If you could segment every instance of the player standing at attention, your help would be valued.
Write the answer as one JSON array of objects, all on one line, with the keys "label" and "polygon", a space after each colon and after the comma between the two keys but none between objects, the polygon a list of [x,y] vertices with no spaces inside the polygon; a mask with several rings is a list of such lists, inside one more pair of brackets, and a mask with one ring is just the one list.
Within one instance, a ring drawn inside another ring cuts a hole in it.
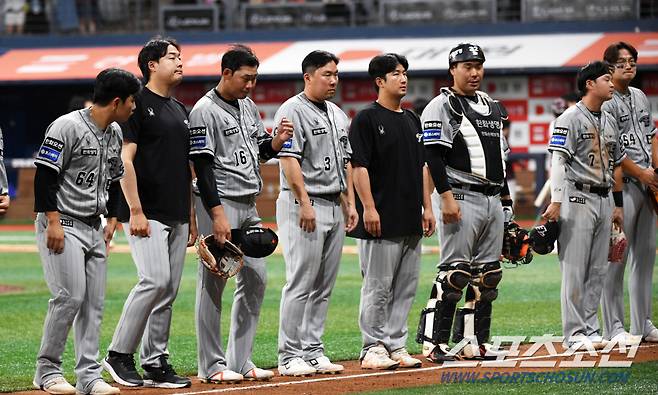
[{"label": "player standing at attention", "polygon": [[656,142],[656,130],[651,117],[650,105],[644,92],[629,85],[636,75],[637,50],[626,42],[618,42],[609,46],[603,54],[604,60],[615,67],[611,78],[615,89],[612,99],[603,103],[602,110],[612,114],[620,133],[620,144],[624,147],[627,157],[622,163],[623,172],[624,230],[629,242],[626,259],[629,269],[630,315],[631,319],[630,334],[624,328],[624,292],[623,280],[626,264],[613,263],[609,264],[601,301],[605,338],[610,339],[621,336],[629,343],[636,338],[651,342],[658,342],[658,330],[651,321],[652,278],[656,254],[655,236],[656,232],[656,219],[652,205],[645,189],[658,187],[658,180],[652,164],[652,140],[654,152],[658,146]]},{"label": "player standing at attention", "polygon": [[[200,231],[204,234],[213,234],[220,244],[231,237],[231,228],[245,228],[261,225],[261,220],[256,209],[255,201],[263,186],[260,170],[260,162],[273,158],[292,134],[292,124],[284,119],[279,123],[277,136],[273,139],[266,132],[257,107],[248,96],[256,85],[259,61],[250,48],[236,45],[223,55],[221,63],[221,79],[218,85],[203,96],[195,105],[190,114],[190,155],[194,164],[200,196],[195,198]],[[231,323],[226,356],[223,350],[220,333],[222,294],[227,281],[212,274],[199,262],[196,301],[196,318],[198,365],[198,374],[202,382],[212,383],[233,382],[243,380],[267,380],[273,378],[274,372],[257,368],[251,360],[254,338],[266,285],[265,258],[244,257],[244,267],[236,274],[236,285],[231,312]]]},{"label": "player standing at attention", "polygon": [[453,334],[453,340],[458,342],[469,333],[477,340],[477,349],[469,352],[465,357],[477,357],[492,356],[503,351],[494,350],[488,342],[490,332],[492,305],[498,294],[497,286],[502,279],[502,269],[499,261],[502,249],[504,227],[513,219],[512,204],[505,178],[505,155],[509,150],[502,131],[503,121],[508,118],[503,106],[479,90],[484,73],[485,56],[479,45],[464,43],[453,48],[449,54],[449,70],[453,80],[452,88],[441,88],[440,94],[429,103],[421,116],[424,143],[427,150],[427,162],[439,197],[442,222],[437,225],[441,249],[439,270],[426,307],[422,312],[416,341],[423,343],[423,353],[432,362],[452,361],[456,358],[447,348],[456,307],[466,287],[466,302],[463,308],[458,310],[456,328],[462,329]]},{"label": "player standing at attention", "polygon": [[431,206],[431,181],[426,167],[420,119],[413,111],[401,109],[401,100],[406,95],[408,60],[403,56],[390,53],[374,57],[370,62],[368,71],[375,84],[378,94],[377,100],[358,113],[352,122],[349,137],[353,152],[351,159],[356,196],[356,208],[360,219],[356,227],[349,235],[356,238],[363,281],[361,295],[359,323],[363,339],[361,355],[361,367],[371,369],[394,369],[398,367],[421,367],[421,361],[410,356],[406,349],[408,315],[416,293],[419,275],[421,252],[421,236],[433,234],[436,225]]},{"label": "player standing at attention", "polygon": [[[583,99],[557,118],[548,149],[552,153],[551,166],[551,202],[542,216],[548,221],[559,221],[558,253],[562,275],[561,296],[562,323],[565,346],[579,348],[589,343],[595,348],[602,348],[606,345],[600,334],[597,314],[608,266],[607,258],[612,224],[623,227],[622,171],[619,165],[626,157],[623,145],[619,143],[619,133],[615,119],[608,113],[601,110],[603,103],[612,98],[614,90],[609,64],[602,62],[592,62],[578,71],[577,84]],[[609,192],[614,186],[614,193]]]},{"label": "player standing at attention", "polygon": [[2,131],[0,128],[0,215],[4,214],[8,210],[10,203],[10,199],[9,195],[7,175],[4,163],[4,143]]},{"label": "player standing at attention", "polygon": [[[96,76],[92,106],[60,116],[47,129],[45,138],[35,160],[37,169],[34,182],[37,244],[44,271],[45,280],[52,295],[45,320],[43,335],[33,382],[34,386],[52,394],[116,394],[120,391],[104,382],[101,376],[102,368],[98,362],[100,325],[102,319],[107,267],[107,247],[117,224],[116,213],[120,193],[119,180],[125,174],[121,158],[122,131],[116,122],[126,122],[135,108],[134,97],[142,87],[139,80],[131,73],[118,69],[106,69]],[[71,386],[63,376],[61,364],[67,337],[72,325],[74,329],[76,387]],[[101,213],[108,216],[108,225],[103,230],[100,219]]]},{"label": "player standing at attention", "polygon": [[[163,388],[178,388],[191,386],[190,380],[177,375],[167,360],[169,355],[168,344],[173,304],[179,288],[187,246],[193,245],[196,237],[196,221],[191,205],[191,179],[188,161],[189,135],[187,114],[183,104],[171,97],[171,90],[181,82],[183,75],[180,48],[174,40],[157,38],[148,42],[139,53],[138,61],[146,86],[136,100],[136,110],[128,122],[122,125],[124,141],[122,156],[127,175],[121,182],[124,197],[119,208],[119,217],[129,242],[132,256],[138,272],[139,280],[128,296],[103,365],[118,383],[128,386],[149,386]],[[141,341],[141,365],[145,371],[143,379],[136,370],[133,355]]]},{"label": "player standing at attention", "polygon": [[275,125],[285,118],[293,123],[294,136],[284,144],[280,154],[280,192],[276,207],[276,218],[286,266],[286,283],[282,290],[278,346],[279,352],[279,374],[290,376],[302,376],[316,373],[337,373],[343,370],[343,365],[334,364],[325,356],[322,338],[329,300],[337,274],[346,230],[351,232],[357,221],[351,177],[352,169],[350,162],[351,149],[348,137],[349,119],[340,108],[328,100],[335,95],[338,82],[338,58],[329,52],[317,50],[307,54],[302,63],[304,91],[287,100],[275,113]]}]

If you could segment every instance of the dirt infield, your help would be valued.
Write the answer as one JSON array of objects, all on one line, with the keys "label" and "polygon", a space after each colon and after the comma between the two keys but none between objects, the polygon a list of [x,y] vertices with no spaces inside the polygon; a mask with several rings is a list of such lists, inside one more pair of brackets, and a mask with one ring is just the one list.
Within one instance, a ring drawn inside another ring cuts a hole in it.
[{"label": "dirt infield", "polygon": [[16,286],[4,284],[0,284],[0,295],[3,294],[17,293],[23,291],[23,287]]},{"label": "dirt infield", "polygon": [[[590,361],[593,365],[602,366],[602,356],[609,355],[609,361],[638,362],[658,361],[658,344],[644,343],[637,348],[637,352],[633,358],[628,358],[629,348],[622,352],[617,348],[605,354],[582,351],[565,355],[565,350],[557,343],[554,347],[559,355],[552,354],[544,348],[528,356],[529,345],[521,345],[518,357],[506,357],[507,363],[514,363],[516,367],[506,367],[482,366],[492,362],[470,361],[460,361],[459,365],[445,366],[424,362],[423,367],[416,369],[400,369],[393,371],[376,371],[360,369],[358,361],[344,361],[345,371],[337,375],[316,375],[311,377],[295,378],[276,376],[270,381],[262,382],[245,382],[237,384],[203,384],[195,377],[191,377],[193,384],[191,388],[171,390],[148,388],[135,388],[121,387],[122,394],[136,395],[173,394],[184,395],[233,393],[282,394],[315,394],[326,395],[356,393],[397,388],[410,388],[422,386],[439,385],[448,378],[453,378],[460,374],[478,374],[480,378],[493,377],[505,378],[507,384],[512,380],[520,380],[521,375],[543,372],[557,372],[567,369],[577,371],[576,367],[558,366],[565,361]],[[41,395],[43,391],[27,391],[16,393],[22,395]],[[540,367],[539,365],[554,362],[554,367]],[[478,366],[467,366],[477,362]]]}]

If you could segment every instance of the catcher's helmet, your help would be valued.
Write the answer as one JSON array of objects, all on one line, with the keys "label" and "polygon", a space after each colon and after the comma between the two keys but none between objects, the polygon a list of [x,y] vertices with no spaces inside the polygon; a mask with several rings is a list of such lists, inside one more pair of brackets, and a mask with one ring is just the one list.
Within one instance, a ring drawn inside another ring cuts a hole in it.
[{"label": "catcher's helmet", "polygon": [[533,255],[529,243],[529,238],[528,231],[522,228],[515,222],[511,222],[506,226],[503,241],[503,246],[502,251],[503,261],[514,265],[523,264],[528,264],[532,261]]},{"label": "catcher's helmet", "polygon": [[529,234],[529,240],[533,250],[539,254],[544,255],[549,253],[553,250],[556,239],[557,240],[559,233],[559,223],[555,221],[549,221],[542,225],[537,226],[532,229]]},{"label": "catcher's helmet", "polygon": [[449,66],[459,62],[474,61],[485,62],[485,56],[483,51],[481,47],[475,44],[467,43],[462,43],[450,50],[449,57]]},{"label": "catcher's helmet", "polygon": [[270,255],[274,251],[278,244],[278,237],[275,232],[268,228],[262,227],[250,227],[242,229],[231,229],[231,241],[243,251],[246,256],[257,258],[265,257]]}]

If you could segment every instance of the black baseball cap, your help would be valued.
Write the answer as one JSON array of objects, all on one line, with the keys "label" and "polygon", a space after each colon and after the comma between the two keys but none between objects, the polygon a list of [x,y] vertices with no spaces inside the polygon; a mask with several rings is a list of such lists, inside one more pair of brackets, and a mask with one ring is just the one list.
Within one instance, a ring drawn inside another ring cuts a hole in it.
[{"label": "black baseball cap", "polygon": [[455,47],[450,50],[449,57],[449,67],[456,63],[470,61],[478,61],[484,64],[485,60],[485,56],[483,51],[481,47],[475,44],[469,43],[460,43]]}]

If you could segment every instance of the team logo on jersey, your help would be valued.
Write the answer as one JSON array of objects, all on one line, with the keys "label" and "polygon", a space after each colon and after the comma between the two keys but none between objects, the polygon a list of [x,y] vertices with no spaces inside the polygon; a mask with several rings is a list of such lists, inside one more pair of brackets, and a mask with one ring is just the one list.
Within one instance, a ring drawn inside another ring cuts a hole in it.
[{"label": "team logo on jersey", "polygon": [[46,160],[53,162],[57,162],[61,153],[62,153],[65,144],[61,141],[50,137],[46,137],[41,147],[37,156],[38,158]]},{"label": "team logo on jersey", "polygon": [[225,136],[229,136],[235,134],[237,134],[239,131],[239,129],[236,125],[235,127],[229,128],[222,131]]},{"label": "team logo on jersey", "polygon": [[288,149],[292,148],[293,143],[292,138],[291,138],[284,142],[282,148],[284,148]]},{"label": "team logo on jersey", "polygon": [[464,199],[464,194],[458,193],[453,193],[453,196],[454,200],[461,201],[465,200]]},{"label": "team logo on jersey", "polygon": [[416,138],[419,144],[420,143],[423,141],[423,135],[422,133],[418,133],[416,134]]},{"label": "team logo on jersey", "polygon": [[623,114],[619,119],[619,123],[628,121],[630,116],[628,115],[630,114]]},{"label": "team logo on jersey", "polygon": [[339,140],[343,145],[343,146],[346,150],[348,145],[348,140],[347,136],[341,136],[339,139]]},{"label": "team logo on jersey", "polygon": [[70,219],[60,218],[60,223],[62,226],[69,227],[73,227],[73,221]]},{"label": "team logo on jersey", "polygon": [[155,113],[153,108],[149,107],[148,106],[147,111],[148,115],[152,117],[155,116]]},{"label": "team logo on jersey", "polygon": [[313,136],[323,135],[328,133],[327,129],[323,127],[319,128],[315,128],[311,130]]},{"label": "team logo on jersey", "polygon": [[206,132],[207,128],[204,126],[199,127],[195,127],[189,128],[190,142],[190,148],[192,149],[197,148],[201,148],[205,147],[206,143]]},{"label": "team logo on jersey", "polygon": [[586,199],[583,197],[574,196],[570,196],[569,198],[569,202],[573,203],[584,204],[586,203]]},{"label": "team logo on jersey", "polygon": [[95,148],[83,148],[81,151],[81,155],[84,156],[97,156],[98,154],[98,150]]},{"label": "team logo on jersey", "polygon": [[646,115],[641,116],[638,120],[639,123],[644,125],[645,127],[649,127],[651,124],[650,118],[648,114],[644,114]]},{"label": "team logo on jersey", "polygon": [[[124,172],[124,166],[122,161],[121,158],[117,157],[110,157],[112,158],[108,158],[108,161],[110,168],[109,167],[110,175],[114,178],[115,178],[123,174]],[[108,188],[109,190],[109,186],[108,184]]]},{"label": "team logo on jersey", "polygon": [[378,125],[378,130],[380,135],[384,135],[385,134],[385,130],[383,126],[384,125]]},{"label": "team logo on jersey", "polygon": [[582,139],[588,140],[586,139],[594,139],[594,135],[595,136],[593,133],[584,133],[581,135]]}]

